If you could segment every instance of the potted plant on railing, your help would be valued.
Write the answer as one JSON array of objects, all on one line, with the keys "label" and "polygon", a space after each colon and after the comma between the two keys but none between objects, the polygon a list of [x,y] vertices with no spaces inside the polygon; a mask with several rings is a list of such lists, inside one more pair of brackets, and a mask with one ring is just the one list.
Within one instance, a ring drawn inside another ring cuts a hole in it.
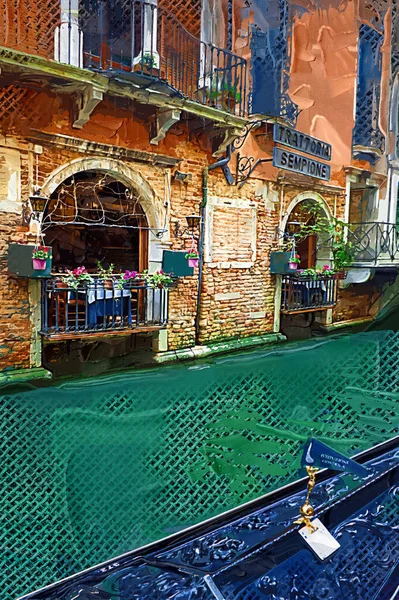
[{"label": "potted plant on railing", "polygon": [[150,287],[155,288],[159,288],[161,289],[169,287],[173,282],[172,274],[166,274],[162,269],[158,269],[155,273],[149,274],[147,270],[143,272],[142,276],[146,284]]},{"label": "potted plant on railing", "polygon": [[211,84],[206,90],[206,94],[210,105],[215,106],[229,112],[234,112],[235,106],[241,102],[241,94],[234,85],[222,82],[222,80],[215,75]]},{"label": "potted plant on railing", "polygon": [[143,277],[139,272],[132,270],[133,271],[126,270],[122,275],[121,273],[118,284],[118,289],[123,289],[127,284],[131,284],[135,283],[135,284],[139,285],[143,283]]},{"label": "potted plant on railing", "polygon": [[147,74],[153,74],[156,72],[158,72],[159,60],[158,56],[154,53],[148,52],[144,52],[139,54],[136,58],[134,62],[133,70],[137,72],[141,72]]},{"label": "potted plant on railing", "polygon": [[313,279],[317,279],[318,276],[321,275],[321,271],[314,268],[308,268],[304,269],[300,269],[296,271],[296,273],[297,277],[301,278],[302,277],[309,277]]},{"label": "potted plant on railing", "polygon": [[38,271],[46,269],[47,261],[49,259],[50,255],[48,248],[40,246],[33,250],[32,255],[32,261],[33,269]]},{"label": "potted plant on railing", "polygon": [[62,278],[62,280],[67,286],[71,288],[76,289],[81,285],[85,283],[92,283],[93,279],[87,271],[85,267],[81,266],[76,268],[71,271],[67,269],[67,275]]},{"label": "potted plant on railing", "polygon": [[237,90],[235,86],[226,84],[222,88],[221,93],[221,97],[222,101],[223,109],[229,112],[234,112],[235,106],[241,102],[241,93]]},{"label": "potted plant on railing", "polygon": [[114,282],[113,278],[114,272],[114,264],[109,264],[111,265],[107,268],[109,269],[104,269],[100,261],[99,260],[97,264],[98,272],[103,281],[104,287],[106,289],[113,289]]},{"label": "potted plant on railing", "polygon": [[338,239],[333,242],[332,249],[334,264],[334,270],[336,273],[338,279],[345,279],[347,273],[347,269],[353,264],[354,258],[354,251],[353,244],[349,242],[346,242],[341,239]]},{"label": "potted plant on railing", "polygon": [[188,265],[189,267],[194,268],[198,267],[199,261],[199,256],[198,252],[194,250],[190,250],[185,256],[185,257],[188,261]]}]

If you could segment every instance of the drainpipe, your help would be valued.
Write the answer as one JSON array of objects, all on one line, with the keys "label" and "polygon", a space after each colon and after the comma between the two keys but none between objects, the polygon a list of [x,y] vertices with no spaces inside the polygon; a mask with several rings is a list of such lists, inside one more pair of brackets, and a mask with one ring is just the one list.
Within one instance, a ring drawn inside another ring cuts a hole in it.
[{"label": "drainpipe", "polygon": [[[203,185],[203,195],[200,210],[201,222],[200,220],[199,253],[199,271],[198,278],[197,299],[195,323],[195,343],[199,345],[200,323],[200,316],[202,296],[203,267],[204,259],[205,224],[206,207],[208,200],[208,172],[220,167],[226,175],[226,171],[230,171],[229,170],[227,165],[231,158],[231,146],[229,145],[226,152],[226,157],[204,168],[202,173]],[[232,181],[227,180],[231,185]]]}]

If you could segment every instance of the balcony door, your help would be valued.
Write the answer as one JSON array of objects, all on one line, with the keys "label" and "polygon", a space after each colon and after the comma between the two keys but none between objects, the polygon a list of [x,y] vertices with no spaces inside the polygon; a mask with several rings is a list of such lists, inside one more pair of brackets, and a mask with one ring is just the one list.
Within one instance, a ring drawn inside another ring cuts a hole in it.
[{"label": "balcony door", "polygon": [[[315,231],[313,227],[328,220],[328,213],[322,204],[312,199],[308,199],[298,203],[291,212],[288,219],[285,232],[286,236],[291,236],[295,235],[295,249],[300,258],[299,269],[305,269],[314,268],[319,264],[330,264],[331,260],[331,243],[330,234],[326,231],[320,231],[317,235],[311,233]],[[310,233],[305,237],[301,237],[301,230]]]},{"label": "balcony door", "polygon": [[303,269],[313,268],[316,266],[317,256],[317,236],[313,235],[301,240],[296,246],[296,250],[299,255],[301,261],[298,268]]}]

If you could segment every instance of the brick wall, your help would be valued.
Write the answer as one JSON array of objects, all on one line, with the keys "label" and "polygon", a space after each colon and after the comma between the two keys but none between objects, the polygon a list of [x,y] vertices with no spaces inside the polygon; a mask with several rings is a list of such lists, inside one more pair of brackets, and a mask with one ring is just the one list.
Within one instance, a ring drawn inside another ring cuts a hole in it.
[{"label": "brick wall", "polygon": [[31,334],[30,311],[28,289],[28,280],[18,279],[7,275],[7,259],[8,243],[13,242],[18,242],[24,229],[21,226],[21,218],[16,215],[4,213],[0,214],[1,222],[0,249],[0,371],[9,368],[28,368],[30,364],[30,346]]},{"label": "brick wall", "polygon": [[380,295],[381,291],[380,287],[373,281],[363,284],[352,285],[348,288],[344,289],[339,289],[338,296],[338,303],[333,312],[333,321],[337,322],[365,318],[369,316],[370,308]]},{"label": "brick wall", "polygon": [[[228,186],[220,169],[209,173],[208,191],[209,207],[213,206],[212,219],[206,219],[208,254],[205,259],[201,301],[199,342],[203,343],[225,339],[264,334],[273,331],[275,279],[270,273],[269,256],[271,250],[277,249],[275,234],[292,200],[300,194],[311,196],[314,188],[311,181],[301,185],[284,181],[282,189],[279,183],[252,178],[240,189],[235,186]],[[183,135],[168,134],[167,140],[158,147],[149,148],[143,137],[126,140],[118,137],[114,142],[141,150],[161,152],[182,159],[177,169],[192,175],[187,184],[171,178],[169,203],[170,239],[166,235],[164,247],[176,250],[189,250],[192,241],[186,237],[174,237],[175,222],[185,228],[185,217],[191,213],[199,214],[202,197],[202,176],[204,167],[213,160],[195,139],[191,140],[181,124]],[[0,368],[8,366],[29,366],[29,341],[32,335],[29,317],[29,302],[27,282],[5,278],[5,255],[8,242],[18,236],[19,216],[1,213],[4,226],[0,233],[2,272],[1,334],[4,339]],[[169,350],[190,346],[195,343],[195,319],[197,302],[198,272],[180,280],[177,289],[171,290],[168,335]],[[10,119],[8,126],[21,149],[21,192],[23,200],[27,198],[36,180],[33,147],[27,140],[30,127],[40,129],[32,110],[36,100],[29,95],[30,112],[19,111],[19,115],[30,113],[29,128],[26,120]],[[86,155],[76,150],[43,144],[43,152],[38,155],[38,182],[41,186],[56,169]],[[374,293],[356,287],[340,291],[340,302],[335,312],[335,320],[345,320],[366,314]],[[154,191],[158,209],[162,212],[169,192],[165,176],[171,169],[140,162],[128,161],[129,165],[144,177]],[[318,188],[333,214],[340,218],[344,217],[345,199],[343,190],[332,191],[325,188]],[[40,96],[41,116],[46,102],[43,92]],[[117,117],[115,108],[115,115],[108,115],[109,127]],[[85,131],[75,131],[71,134],[84,138]],[[89,139],[95,140],[94,130],[91,123]],[[124,115],[125,126],[119,130],[130,130]],[[268,193],[264,194],[265,186],[269,186]]]}]

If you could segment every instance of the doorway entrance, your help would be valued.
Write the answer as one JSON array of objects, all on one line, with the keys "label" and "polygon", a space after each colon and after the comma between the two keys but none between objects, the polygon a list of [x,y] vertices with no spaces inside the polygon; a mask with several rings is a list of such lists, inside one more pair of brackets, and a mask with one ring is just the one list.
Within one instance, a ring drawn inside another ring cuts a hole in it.
[{"label": "doorway entrance", "polygon": [[116,273],[131,270],[142,271],[148,268],[148,233],[149,229],[147,219],[135,192],[111,175],[93,171],[83,171],[72,176],[59,185],[50,198],[43,222],[43,229],[46,245],[51,246],[53,251],[53,271],[61,273],[84,265],[89,273],[97,272],[99,261],[105,269],[113,265]]}]

